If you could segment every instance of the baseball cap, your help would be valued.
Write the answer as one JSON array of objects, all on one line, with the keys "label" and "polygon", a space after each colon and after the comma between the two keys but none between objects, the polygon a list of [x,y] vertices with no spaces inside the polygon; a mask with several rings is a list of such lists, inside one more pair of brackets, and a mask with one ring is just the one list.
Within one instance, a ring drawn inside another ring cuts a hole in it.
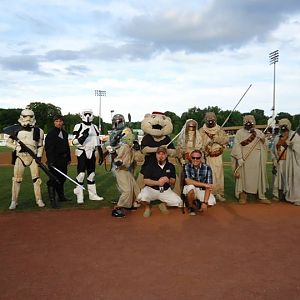
[{"label": "baseball cap", "polygon": [[156,153],[163,152],[166,154],[167,154],[167,148],[164,146],[159,146],[157,149]]}]

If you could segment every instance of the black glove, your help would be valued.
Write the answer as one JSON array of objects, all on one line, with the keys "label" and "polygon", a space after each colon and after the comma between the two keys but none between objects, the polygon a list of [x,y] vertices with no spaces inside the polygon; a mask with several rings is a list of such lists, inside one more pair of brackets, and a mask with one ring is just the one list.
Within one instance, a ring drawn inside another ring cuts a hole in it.
[{"label": "black glove", "polygon": [[140,146],[138,142],[139,141],[134,141],[133,144],[132,148],[137,151],[140,150]]},{"label": "black glove", "polygon": [[116,162],[115,160],[115,164],[118,168],[119,167],[123,164],[121,160],[117,160]]},{"label": "black glove", "polygon": [[89,135],[89,128],[86,128],[82,133],[81,137],[79,138],[78,139],[79,143],[82,145],[86,139]]}]

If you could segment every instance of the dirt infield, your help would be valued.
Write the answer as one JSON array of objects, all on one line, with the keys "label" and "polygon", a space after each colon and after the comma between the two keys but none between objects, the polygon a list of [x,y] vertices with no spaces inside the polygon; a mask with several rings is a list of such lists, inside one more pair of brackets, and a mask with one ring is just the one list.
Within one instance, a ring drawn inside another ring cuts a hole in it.
[{"label": "dirt infield", "polygon": [[143,218],[141,210],[129,213],[125,219],[112,219],[109,209],[91,210],[43,210],[36,212],[11,212],[0,215],[0,299],[7,299],[299,299],[300,290],[299,255],[300,208],[288,204],[278,203],[270,206],[255,204],[240,206],[236,204],[219,204],[204,214],[194,217],[184,215],[177,209],[172,209],[169,215],[161,215],[157,208],[153,208],[153,215],[148,219]]}]

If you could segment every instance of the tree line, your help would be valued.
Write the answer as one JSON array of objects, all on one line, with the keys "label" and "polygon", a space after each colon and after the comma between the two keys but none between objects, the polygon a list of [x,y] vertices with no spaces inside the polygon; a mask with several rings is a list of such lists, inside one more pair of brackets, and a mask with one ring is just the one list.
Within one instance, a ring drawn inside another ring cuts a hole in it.
[{"label": "tree line", "polygon": [[[218,124],[222,125],[232,111],[228,110],[223,110],[217,106],[209,106],[202,109],[195,107],[189,109],[180,116],[177,115],[173,112],[167,110],[164,114],[171,118],[174,127],[173,134],[177,134],[188,119],[193,119],[197,121],[199,128],[204,125],[204,117],[207,112],[214,112],[217,117]],[[61,114],[61,108],[50,103],[36,102],[32,102],[27,106],[34,111],[37,125],[47,133],[53,126],[53,117],[56,115]],[[259,109],[255,109],[245,113],[241,113],[238,111],[234,111],[225,125],[226,127],[233,126],[242,126],[243,115],[250,114],[254,116],[258,125],[262,125],[267,124],[269,117],[265,115],[264,111]],[[0,108],[0,134],[5,127],[16,124],[22,110],[21,108],[14,108],[4,109]],[[65,128],[67,132],[72,133],[73,129],[76,124],[81,122],[80,114],[69,114],[64,115],[65,121]],[[300,114],[292,115],[285,112],[279,112],[276,117],[277,122],[280,119],[285,118],[289,119],[292,125],[292,129],[296,129],[299,124],[300,118]],[[112,128],[112,124],[104,122],[101,119],[102,134],[107,134]],[[130,126],[134,129],[139,129],[141,125],[141,122],[132,122]],[[99,124],[99,116],[95,116],[93,121],[95,124]]]}]

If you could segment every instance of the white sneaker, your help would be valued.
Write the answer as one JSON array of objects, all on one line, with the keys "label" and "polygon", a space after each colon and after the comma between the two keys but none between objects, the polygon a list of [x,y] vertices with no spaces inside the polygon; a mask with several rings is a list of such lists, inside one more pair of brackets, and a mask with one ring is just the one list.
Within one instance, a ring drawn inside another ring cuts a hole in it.
[{"label": "white sneaker", "polygon": [[225,202],[226,200],[222,195],[218,194],[216,195],[215,196],[216,200],[220,202]]},{"label": "white sneaker", "polygon": [[42,200],[38,200],[37,203],[38,207],[45,207],[45,205],[43,201]]},{"label": "white sneaker", "polygon": [[300,206],[300,201],[296,201],[295,200],[294,205],[299,206]]},{"label": "white sneaker", "polygon": [[134,209],[135,208],[139,208],[141,205],[141,204],[135,201],[133,204]]},{"label": "white sneaker", "polygon": [[15,201],[11,201],[11,203],[9,207],[9,210],[13,210],[16,209],[17,205],[17,202]]}]

